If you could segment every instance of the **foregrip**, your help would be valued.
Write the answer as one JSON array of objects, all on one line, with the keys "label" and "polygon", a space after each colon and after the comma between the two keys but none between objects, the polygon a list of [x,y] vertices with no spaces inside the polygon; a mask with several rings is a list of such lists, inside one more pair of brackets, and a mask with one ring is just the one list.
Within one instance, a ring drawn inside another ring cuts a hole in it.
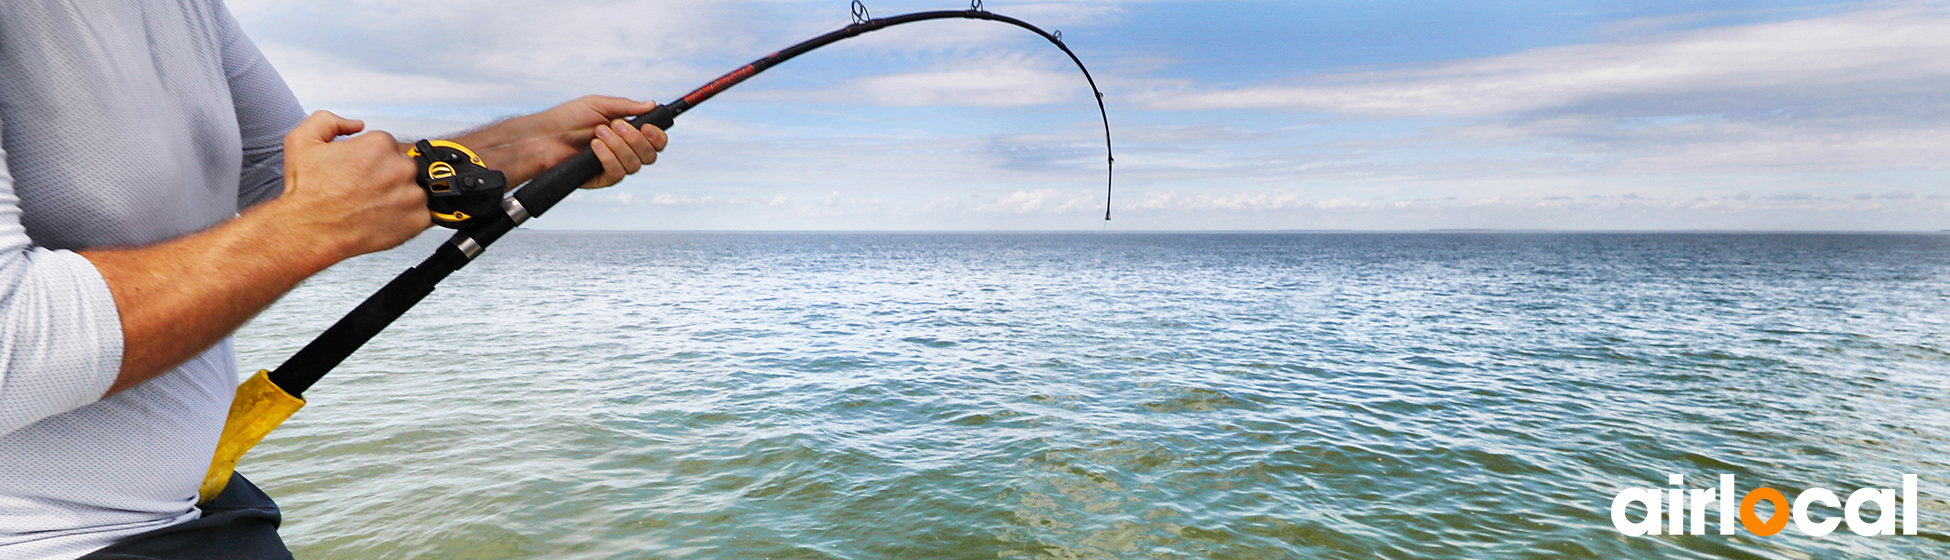
[{"label": "foregrip", "polygon": [[[601,174],[603,170],[601,162],[589,148],[585,147],[575,155],[538,175],[513,195],[531,218],[540,216],[585,183]],[[661,129],[669,129],[674,123],[674,119],[678,111],[671,105],[660,105],[649,112],[635,117],[632,122],[639,128],[644,124],[652,124]]]}]

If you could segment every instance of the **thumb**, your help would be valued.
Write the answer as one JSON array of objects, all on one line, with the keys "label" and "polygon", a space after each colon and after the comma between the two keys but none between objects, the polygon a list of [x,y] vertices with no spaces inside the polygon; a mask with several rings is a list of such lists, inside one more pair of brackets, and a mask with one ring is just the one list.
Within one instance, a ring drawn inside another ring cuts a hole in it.
[{"label": "thumb", "polygon": [[364,130],[364,122],[357,120],[345,119],[331,112],[322,110],[315,112],[295,127],[285,138],[287,150],[296,145],[329,143],[339,136],[354,134]]},{"label": "thumb", "polygon": [[656,107],[655,101],[637,101],[621,97],[591,95],[583,99],[586,106],[611,119],[633,116],[648,112]]}]

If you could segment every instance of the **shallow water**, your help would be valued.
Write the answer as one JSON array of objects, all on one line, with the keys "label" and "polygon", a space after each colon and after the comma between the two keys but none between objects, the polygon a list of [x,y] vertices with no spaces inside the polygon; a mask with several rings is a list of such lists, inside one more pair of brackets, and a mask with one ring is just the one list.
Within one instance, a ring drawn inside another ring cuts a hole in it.
[{"label": "shallow water", "polygon": [[[240,466],[285,507],[284,535],[300,558],[1913,558],[1950,556],[1950,327],[1950,236],[1828,235],[1156,234],[718,234],[518,232],[505,239],[308,393],[310,404]],[[1898,488],[1901,473],[1922,474],[1921,536],[1781,535],[1623,537],[1610,525],[1611,498],[1624,487],[1664,488],[1668,472],[1701,489],[1726,472],[1748,488]],[[432,236],[401,250],[350,261],[305,284],[238,335],[243,367],[272,367],[431,247]]]}]

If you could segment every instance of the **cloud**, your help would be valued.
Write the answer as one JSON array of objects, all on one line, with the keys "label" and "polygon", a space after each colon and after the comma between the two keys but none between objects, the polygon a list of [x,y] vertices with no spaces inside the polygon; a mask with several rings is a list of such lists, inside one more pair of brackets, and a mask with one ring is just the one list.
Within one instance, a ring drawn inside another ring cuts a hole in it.
[{"label": "cloud", "polygon": [[1326,199],[1310,200],[1292,191],[1281,190],[1273,192],[1240,192],[1224,193],[1209,191],[1183,193],[1171,191],[1147,193],[1139,202],[1127,206],[1134,210],[1215,210],[1238,211],[1273,211],[1299,209],[1332,209],[1373,207],[1375,203],[1358,201],[1344,196]]},{"label": "cloud", "polygon": [[1740,117],[1720,115],[1648,125],[1595,115],[1572,115],[1544,118],[1513,117],[1428,129],[1425,135],[1369,148],[1412,151],[1438,145],[1491,145],[1531,150],[1539,156],[1507,171],[1529,173],[1584,173],[1662,175],[1709,173],[1723,174],[1800,173],[1950,168],[1950,161],[1939,156],[1950,148],[1950,119],[1881,114],[1813,115],[1772,114]]},{"label": "cloud", "polygon": [[809,90],[771,90],[747,94],[747,100],[858,104],[862,103],[885,106],[933,106],[952,105],[998,107],[1017,107],[1049,104],[1089,98],[1089,89],[1081,74],[1064,58],[1059,66],[1050,58],[1021,54],[1012,54],[968,59],[955,59],[927,71],[869,76],[850,79],[834,86]]},{"label": "cloud", "polygon": [[[1268,82],[1230,68],[1188,68],[1157,41],[1118,27],[1135,1],[999,3],[989,8],[1069,33],[1106,87],[1118,147],[1118,228],[1692,227],[1750,220],[1833,228],[1942,227],[1950,138],[1950,10],[1940,4],[1890,3],[1765,15],[1774,23],[1719,25],[1755,17],[1710,13],[1621,22],[1591,31],[1599,43],[1535,49],[1486,58],[1356,69]],[[895,224],[915,229],[1097,226],[1103,203],[1102,132],[1082,81],[1066,57],[1022,30],[983,22],[940,22],[874,32],[754,81],[722,105],[688,114],[660,164],[616,190],[579,193],[542,227],[632,223],[640,227],[853,229]],[[391,131],[443,133],[591,93],[674,94],[781,46],[846,24],[845,2],[765,0],[481,0],[461,8],[477,19],[465,27],[448,23],[455,7],[370,1],[288,2],[232,0],[231,7],[309,107],[345,109]],[[957,6],[911,0],[869,2],[878,15]],[[1225,11],[1209,11],[1203,32],[1225,32]],[[985,109],[1067,103],[1046,111]]]},{"label": "cloud", "polygon": [[423,103],[436,99],[463,104],[499,104],[524,95],[520,88],[505,83],[418,73],[409,68],[392,71],[363,66],[356,60],[318,50],[296,48],[271,42],[261,47],[267,57],[272,60],[294,92],[309,106],[325,106],[349,104],[400,104]]},{"label": "cloud", "polygon": [[1153,108],[1254,109],[1272,108],[1342,114],[1393,117],[1424,116],[1472,117],[1555,112],[1666,115],[1678,107],[1693,113],[1749,110],[1758,107],[1887,99],[1893,96],[1927,103],[1931,111],[1943,106],[1933,96],[1950,85],[1950,9],[1937,5],[1901,5],[1820,18],[1659,34],[1628,41],[1536,49],[1498,57],[1454,61],[1428,66],[1314,76],[1295,84],[1271,84],[1202,91],[1160,91],[1148,96]]},{"label": "cloud", "polygon": [[1041,210],[1050,199],[1060,195],[1056,190],[1044,189],[1032,192],[1026,191],[1017,191],[992,203],[978,207],[977,211],[996,212],[1013,212],[1020,213]]},{"label": "cloud", "polygon": [[[1411,133],[1317,142],[1304,147],[1316,163],[1342,162],[1333,166],[1264,167],[1262,172],[1297,178],[1378,173],[1422,180],[1468,180],[1523,177],[1658,176],[1770,177],[1789,189],[1795,175],[1950,169],[1950,95],[1950,32],[1950,9],[1939,3],[1883,3],[1856,11],[1795,20],[1668,32],[1667,27],[1718,16],[1712,14],[1624,26],[1660,30],[1625,40],[1528,50],[1507,55],[1398,68],[1318,75],[1295,82],[1220,89],[1158,89],[1145,97],[1152,107],[1294,111],[1329,114],[1371,122],[1421,122]],[[1227,161],[1199,155],[1207,164]]]},{"label": "cloud", "polygon": [[[895,27],[869,33],[836,46],[837,50],[910,57],[929,55],[964,55],[1001,49],[1047,49],[1046,40],[1025,30],[992,23],[966,20],[947,20],[928,25]],[[1121,23],[1130,12],[1129,6],[1150,3],[1154,0],[1074,0],[1049,2],[996,2],[985,9],[1027,21],[1053,33],[1076,27],[1100,29]],[[868,2],[874,17],[886,17],[902,12],[961,8],[950,3],[936,2],[912,2],[890,6],[885,1]],[[844,3],[814,2],[816,13],[830,13],[832,7],[842,7]],[[806,29],[806,33],[823,32],[830,29]]]},{"label": "cloud", "polygon": [[1101,210],[1100,204],[1092,194],[1073,192],[1068,193],[1053,189],[1039,189],[1032,191],[1016,191],[987,204],[977,206],[974,211],[986,213],[1074,213]]},{"label": "cloud", "polygon": [[[709,206],[719,203],[718,197],[708,196],[696,197],[685,195],[666,193],[659,193],[652,196],[650,203],[659,206],[675,206],[679,207],[702,206]],[[628,194],[622,194],[619,198]]]},{"label": "cloud", "polygon": [[1856,198],[1696,196],[1649,197],[1599,196],[1588,197],[1487,195],[1433,198],[1356,200],[1346,197],[1310,198],[1294,191],[1264,192],[1218,189],[1199,191],[1156,191],[1144,193],[1139,203],[1122,206],[1121,217],[1127,227],[1168,229],[1190,227],[1229,229],[1321,229],[1410,230],[1465,228],[1566,230],[1570,231],[1691,229],[1758,230],[1801,229],[1846,230],[1934,230],[1950,206],[1940,202],[1921,204],[1893,204]]},{"label": "cloud", "polygon": [[[481,0],[459,5],[357,0],[302,2],[230,1],[231,10],[308,106],[377,106],[470,104],[503,107],[548,105],[591,92],[632,96],[681,94],[668,88],[701,84],[753,58],[850,23],[843,3],[817,2],[674,0]],[[959,64],[920,74],[854,80],[843,93],[897,106],[945,103],[1015,106],[1075,95],[1075,76],[1063,76],[1063,89],[1048,84],[1056,72],[1043,68],[1014,68],[1008,64],[1017,51],[1046,56],[1051,49],[1032,33],[986,22],[936,22],[870,33],[833,49],[878,57],[971,58],[989,61],[969,66]],[[1104,26],[1131,1],[1031,2],[1007,7],[1009,13],[1052,26],[1075,22]]]},{"label": "cloud", "polygon": [[230,2],[231,10],[307,105],[353,106],[482,104],[496,106],[551,104],[593,91],[636,96],[671,83],[699,83],[732,65],[726,54],[756,52],[777,45],[759,45],[786,23],[743,5],[696,0],[484,0],[464,5],[390,2],[375,0],[342,0],[317,2]]}]

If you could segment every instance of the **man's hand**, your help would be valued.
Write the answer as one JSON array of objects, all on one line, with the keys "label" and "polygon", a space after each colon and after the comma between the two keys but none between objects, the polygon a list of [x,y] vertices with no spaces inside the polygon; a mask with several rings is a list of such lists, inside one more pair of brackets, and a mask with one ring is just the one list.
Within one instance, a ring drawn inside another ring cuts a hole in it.
[{"label": "man's hand", "polygon": [[590,148],[604,165],[604,173],[582,187],[599,188],[614,185],[626,176],[655,161],[668,142],[668,136],[655,126],[632,127],[621,118],[645,113],[656,107],[655,102],[639,102],[624,98],[592,95],[568,102],[537,114],[514,118],[452,140],[475,150],[490,167],[505,172],[510,187],[521,184],[586,147]]},{"label": "man's hand", "polygon": [[98,268],[116,304],[123,331],[123,351],[120,375],[104,396],[133,387],[167,371],[209,348],[302,280],[346,258],[399,245],[430,226],[423,191],[413,182],[414,164],[398,152],[392,136],[377,131],[336,143],[336,137],[361,132],[364,124],[321,111],[305,120],[285,138],[285,192],[281,197],[244,211],[241,216],[197,233],[147,247],[92,249],[79,252]]},{"label": "man's hand", "polygon": [[344,258],[392,248],[412,238],[431,225],[424,192],[416,184],[414,163],[397,152],[393,136],[379,130],[336,143],[336,137],[358,133],[365,127],[362,121],[344,119],[325,111],[318,111],[301,123],[285,138],[285,192],[266,210],[278,213],[294,227],[338,242]]}]

